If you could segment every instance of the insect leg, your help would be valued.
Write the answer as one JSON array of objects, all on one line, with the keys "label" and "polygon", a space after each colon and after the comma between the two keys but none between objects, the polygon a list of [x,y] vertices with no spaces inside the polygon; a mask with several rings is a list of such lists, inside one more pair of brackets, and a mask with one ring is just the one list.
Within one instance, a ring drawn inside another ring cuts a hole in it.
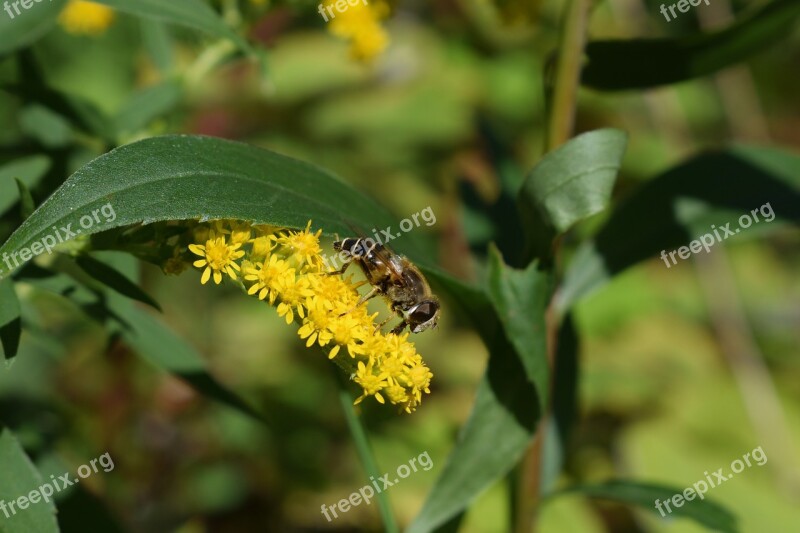
[{"label": "insect leg", "polygon": [[340,269],[324,273],[326,275],[343,275],[352,262],[353,261],[346,261]]},{"label": "insect leg", "polygon": [[380,293],[380,289],[377,287],[373,287],[369,292],[361,297],[356,305],[350,309],[343,313],[338,316],[343,316],[351,312],[368,300],[374,297]]},{"label": "insect leg", "polygon": [[376,326],[374,332],[376,333],[384,327],[388,322],[394,318],[393,316],[390,316],[387,318],[382,322],[380,324]]},{"label": "insect leg", "polygon": [[390,333],[397,334],[399,335],[408,325],[408,323],[404,320],[394,328],[392,329]]}]

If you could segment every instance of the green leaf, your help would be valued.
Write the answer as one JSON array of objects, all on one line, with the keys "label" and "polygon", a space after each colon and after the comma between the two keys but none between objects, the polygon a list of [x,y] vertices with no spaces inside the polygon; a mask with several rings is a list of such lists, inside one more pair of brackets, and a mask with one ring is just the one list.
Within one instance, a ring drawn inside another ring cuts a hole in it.
[{"label": "green leaf", "polygon": [[[29,113],[26,131],[36,137],[41,137],[47,142],[58,144],[65,142],[65,127],[75,128],[106,140],[111,139],[113,133],[108,119],[96,105],[81,97],[50,88],[39,69],[34,54],[23,51],[19,58],[21,80],[17,83],[8,83],[1,85],[0,89],[13,95],[35,111],[31,118]],[[53,123],[60,122],[58,136],[42,130],[42,124],[45,120]],[[64,119],[68,119],[68,126],[64,125]]]},{"label": "green leaf", "polygon": [[577,222],[604,209],[608,203],[627,143],[627,137],[624,132],[613,129],[602,129],[581,134],[545,156],[530,172],[522,186],[519,199],[521,212],[528,225],[542,222],[557,233],[562,233]]},{"label": "green leaf", "polygon": [[66,146],[72,139],[73,133],[69,123],[63,116],[40,104],[33,104],[24,107],[19,114],[19,125],[22,132],[26,135],[34,139],[47,148],[58,148]]},{"label": "green leaf", "polygon": [[76,260],[77,263],[88,275],[124,296],[151,306],[157,310],[162,311],[160,305],[137,285],[115,269],[103,262],[96,259],[89,255],[81,255]]},{"label": "green leaf", "polygon": [[[156,367],[163,369],[186,381],[201,394],[262,421],[263,417],[238,396],[216,380],[209,372],[206,363],[193,347],[180,338],[161,321],[136,306],[128,299],[100,285],[87,289],[82,278],[89,277],[70,260],[55,263],[63,272],[58,273],[29,263],[16,277],[38,288],[62,295],[70,299],[92,318],[104,323],[109,319],[113,320],[109,329],[121,335],[124,341],[140,356]],[[95,258],[126,277],[130,283],[137,283],[138,262],[132,256],[119,252],[97,252]]]},{"label": "green leaf", "polygon": [[[578,493],[594,498],[609,500],[631,504],[647,509],[661,517],[655,505],[655,501],[667,502],[676,494],[680,494],[685,490],[673,487],[622,480],[612,480],[601,484],[577,486],[569,488],[553,495],[551,497],[561,494]],[[735,516],[725,508],[711,501],[694,496],[692,500],[686,501],[679,507],[675,506],[670,502],[669,507],[673,512],[668,513],[667,508],[662,505],[664,515],[689,518],[702,525],[712,530],[727,533],[736,533],[738,529]]]},{"label": "green leaf", "polygon": [[[522,364],[523,357],[517,354],[489,300],[485,294],[433,269],[424,269],[438,293],[457,303],[456,310],[465,314],[482,337],[490,352],[488,368],[479,386],[472,412],[458,439],[456,445],[419,514],[408,529],[409,533],[430,532],[456,522],[460,514],[488,487],[508,474],[519,461],[533,438],[542,409],[536,387],[528,377],[529,369]],[[528,285],[533,290],[546,292],[549,285],[546,274],[537,272],[537,280],[530,279]],[[545,354],[544,336],[534,339],[534,347],[524,353]],[[535,325],[543,323],[544,308],[532,311],[536,314],[531,318]],[[546,301],[547,295],[534,294],[531,301]]]},{"label": "green leaf", "polygon": [[[366,474],[372,479],[378,479],[382,473],[378,468],[374,453],[371,448],[365,427],[356,412],[353,398],[348,390],[348,384],[341,374],[336,373],[339,383],[339,398],[346,421],[358,455]],[[381,491],[376,496],[376,501],[385,533],[397,533],[399,530],[386,492]]]},{"label": "green leaf", "polygon": [[148,54],[159,71],[163,73],[169,73],[172,69],[174,65],[174,43],[169,30],[166,25],[158,21],[143,19],[141,23],[142,38],[144,47]]},{"label": "green leaf", "polygon": [[12,51],[32,44],[48,32],[55,26],[60,12],[67,0],[49,0],[46,2],[34,3],[28,10],[19,5],[20,14],[17,14],[12,1],[5,4],[9,6],[12,15],[0,4],[0,52],[0,57]]},{"label": "green leaf", "polygon": [[0,340],[6,360],[16,356],[19,346],[21,331],[20,304],[11,278],[0,280]]},{"label": "green leaf", "polygon": [[[0,254],[26,247],[54,231],[52,226],[67,227],[84,235],[131,224],[168,220],[232,218],[285,227],[303,228],[311,218],[314,228],[323,228],[326,234],[340,233],[345,235],[353,232],[352,226],[366,228],[396,226],[396,222],[385,210],[326,171],[294,159],[248,145],[209,137],[172,135],[147,139],[119,148],[99,157],[76,172],[24,222],[0,249]],[[80,226],[81,217],[101,208],[111,203],[115,216],[85,229]],[[403,247],[409,247],[413,240],[410,234],[403,239]]]},{"label": "green leaf", "polygon": [[800,13],[800,3],[795,0],[776,0],[766,4],[751,15],[721,31],[677,39],[641,39],[591,42],[587,45],[586,54],[589,62],[583,71],[581,80],[584,85],[601,90],[621,90],[646,88],[679,82],[707,75],[740,62],[789,35]]},{"label": "green leaf", "polygon": [[47,156],[41,155],[34,156],[18,159],[0,167],[0,214],[4,213],[19,200],[18,187],[15,183],[15,179],[19,178],[28,188],[34,187],[49,169],[51,165],[50,160]]},{"label": "green leaf", "polygon": [[[712,235],[712,223],[718,229],[728,223],[737,229],[739,217],[769,204],[759,222],[725,240],[725,244],[778,229],[782,222],[800,223],[800,156],[772,148],[740,147],[701,155],[649,181],[617,207],[593,240],[582,244],[575,253],[565,274],[564,281],[557,295],[557,308],[561,314],[580,299],[600,287],[616,274],[643,260],[685,245],[705,234]],[[776,219],[767,223],[770,208]],[[668,268],[677,268],[670,260]]]},{"label": "green leaf", "polygon": [[574,323],[572,314],[568,314],[561,323],[558,334],[553,381],[552,400],[552,423],[548,425],[545,434],[543,453],[541,484],[541,493],[547,494],[557,482],[562,470],[568,450],[573,427],[578,417],[579,338]]},{"label": "green leaf", "polygon": [[15,179],[20,197],[20,212],[23,219],[27,218],[32,214],[35,209],[35,204],[30,191],[24,182],[18,178]]},{"label": "green leaf", "polygon": [[[0,483],[0,501],[5,502],[7,507],[9,503],[22,497],[27,498],[30,493],[44,484],[44,480],[15,437],[8,429],[4,429],[0,435],[0,472],[2,472],[2,483]],[[47,502],[40,498],[34,503],[27,502],[25,510],[15,506],[16,512],[7,518],[4,514],[0,519],[0,533],[10,533],[29,532],[46,533],[50,532],[58,533],[59,529],[55,519],[56,510],[52,500]]]},{"label": "green leaf", "polygon": [[539,395],[540,403],[544,404],[549,395],[549,371],[545,343],[546,331],[544,312],[548,304],[551,291],[547,284],[549,278],[540,273],[538,262],[532,262],[525,270],[516,270],[505,264],[499,250],[492,244],[489,250],[488,275],[488,294],[506,335],[519,355],[529,380],[536,385]]},{"label": "green leaf", "polygon": [[175,81],[170,80],[138,92],[130,98],[118,113],[115,119],[115,129],[118,136],[135,134],[147,126],[149,122],[172,109],[180,100],[183,94],[180,84]]},{"label": "green leaf", "polygon": [[125,323],[125,327],[121,332],[124,340],[142,357],[157,367],[162,368],[184,380],[203,395],[247,414],[257,420],[264,421],[263,417],[237,395],[221,384],[209,373],[206,363],[193,348],[169,329],[162,322],[143,310],[126,301],[113,304],[112,309]]},{"label": "green leaf", "polygon": [[254,52],[247,41],[226,25],[220,16],[206,3],[200,0],[171,0],[167,2],[162,0],[138,0],[134,2],[127,0],[92,0],[98,3],[105,4],[119,11],[142,17],[175,24],[200,30],[216,36],[230,39],[241,49],[249,53]]},{"label": "green leaf", "polygon": [[[194,348],[178,336],[161,321],[137,306],[131,301],[113,292],[108,292],[106,301],[111,315],[120,326],[118,330],[127,344],[131,346],[140,356],[152,364],[169,372],[186,381],[201,394],[242,412],[262,422],[264,418],[237,395],[218,382],[209,372],[206,362]],[[134,285],[138,283],[138,262],[132,256],[118,252],[99,252],[95,254],[97,262],[103,262],[107,268],[112,269],[127,278],[128,283]]]}]

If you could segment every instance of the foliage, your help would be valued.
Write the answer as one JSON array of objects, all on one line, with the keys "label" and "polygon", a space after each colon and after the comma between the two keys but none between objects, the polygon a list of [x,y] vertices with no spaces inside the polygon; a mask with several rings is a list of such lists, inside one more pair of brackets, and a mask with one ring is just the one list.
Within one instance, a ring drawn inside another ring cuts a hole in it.
[{"label": "foliage", "polygon": [[[642,302],[621,301],[619,315],[593,310],[595,290],[624,282],[634,266],[690,242],[710,228],[769,203],[777,221],[744,233],[795,244],[786,228],[800,223],[800,156],[785,148],[739,143],[696,154],[679,151],[626,115],[635,104],[610,112],[601,92],[577,98],[561,77],[600,91],[639,89],[697,80],[753,57],[790,35],[799,12],[797,2],[780,0],[742,14],[725,29],[653,39],[587,40],[585,67],[564,52],[549,56],[560,35],[583,40],[589,2],[571,0],[551,11],[539,4],[460,2],[457,32],[438,10],[451,6],[362,5],[325,28],[308,2],[99,0],[95,3],[53,0],[0,23],[0,119],[10,125],[0,138],[0,335],[7,368],[0,382],[2,498],[10,502],[59,469],[55,441],[71,444],[71,456],[101,445],[120,453],[113,481],[94,478],[81,488],[4,523],[0,516],[0,532],[73,530],[76,510],[92,511],[109,531],[140,521],[154,529],[256,527],[248,507],[263,497],[280,512],[269,529],[325,528],[288,510],[314,501],[296,494],[324,488],[325,476],[340,475],[323,460],[351,436],[367,474],[355,486],[406,460],[405,451],[438,447],[436,479],[426,479],[411,507],[381,493],[377,504],[383,529],[414,531],[487,530],[473,511],[507,485],[512,527],[525,532],[564,502],[574,511],[556,522],[561,530],[601,530],[575,510],[593,510],[611,525],[637,511],[597,508],[592,497],[645,508],[682,490],[651,479],[600,482],[586,457],[602,448],[611,463],[611,440],[630,438],[614,425],[634,427],[656,401],[637,389],[647,409],[617,399],[577,354],[613,329],[634,320]],[[359,301],[357,280],[330,276],[322,247],[333,237],[379,235],[425,204],[459,206],[438,219],[441,243],[416,230],[389,244],[419,267],[442,302],[442,331],[415,336],[381,333],[375,316],[392,312]],[[537,126],[573,120],[534,103],[541,85],[579,111],[578,134],[547,154],[535,147],[552,134]],[[738,532],[737,517],[712,496],[674,513],[707,528]],[[166,443],[182,444],[171,423],[191,434],[209,464],[190,470]],[[142,487],[158,502],[161,469],[171,495],[154,517],[130,516]],[[137,426],[128,416],[140,419],[148,443],[165,457],[144,457],[118,443]],[[333,381],[297,347],[317,347],[340,368]],[[72,368],[91,375],[52,391],[41,385]],[[431,26],[395,16],[404,9],[434,16]],[[690,97],[687,121],[711,112]],[[579,420],[580,395],[600,400]],[[341,523],[374,528],[353,510]],[[614,421],[594,436],[592,423],[605,415]],[[51,422],[71,417],[82,422],[69,430]],[[296,335],[283,336],[282,322],[301,324]],[[38,385],[20,393],[12,382],[18,378]],[[267,316],[258,299],[277,307],[279,318]],[[258,354],[239,368],[230,355]],[[650,288],[634,280],[627,296]],[[263,445],[280,461],[264,463]],[[470,346],[460,370],[458,347]],[[765,58],[788,68],[782,54]],[[791,81],[774,92],[792,95]],[[256,298],[238,300],[235,287]],[[547,63],[560,65],[552,81]]]}]

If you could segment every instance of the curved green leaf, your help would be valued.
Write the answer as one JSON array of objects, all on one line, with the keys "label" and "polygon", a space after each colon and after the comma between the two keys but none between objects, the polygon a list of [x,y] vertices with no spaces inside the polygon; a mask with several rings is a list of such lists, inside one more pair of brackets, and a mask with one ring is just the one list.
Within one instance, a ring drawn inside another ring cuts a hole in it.
[{"label": "curved green leaf", "polygon": [[582,71],[581,84],[600,90],[622,90],[646,88],[679,82],[706,75],[740,62],[768,46],[787,36],[794,26],[800,13],[800,3],[795,0],[776,0],[766,4],[752,15],[721,31],[678,39],[641,39],[589,42],[586,52],[588,63]]},{"label": "curved green leaf", "polygon": [[0,56],[33,43],[49,31],[56,25],[59,13],[68,0],[49,0],[45,2],[33,3],[28,10],[18,4],[19,14],[15,10],[11,1],[6,3],[11,14],[0,2]]},{"label": "curved green leaf", "polygon": [[[232,218],[285,227],[303,228],[311,218],[314,228],[322,228],[326,234],[351,234],[354,226],[367,229],[397,225],[389,214],[369,199],[326,171],[297,160],[245,144],[208,137],[172,135],[147,139],[121,147],[99,157],[76,172],[26,220],[0,249],[0,256],[25,248],[45,237],[64,228],[82,235],[142,222],[175,220]],[[109,204],[113,207],[114,217],[99,217],[102,222],[82,227],[80,220]],[[403,238],[403,247],[409,247],[408,238]]]},{"label": "curved green leaf", "polygon": [[143,45],[149,56],[160,72],[164,73],[168,73],[173,69],[175,61],[174,54],[175,54],[174,43],[169,30],[163,23],[154,20],[146,19],[141,20],[141,28]]},{"label": "curved green leaf", "polygon": [[529,247],[541,257],[549,248],[553,236],[562,233],[577,222],[604,209],[608,203],[627,143],[627,136],[623,131],[612,129],[600,129],[577,136],[544,157],[531,171],[525,180],[519,194],[519,208],[529,239]]},{"label": "curved green leaf", "polygon": [[15,178],[20,198],[20,212],[23,219],[29,217],[35,209],[35,203],[28,187],[21,179]]},{"label": "curved green leaf", "polygon": [[[680,489],[675,487],[620,480],[612,480],[604,483],[571,487],[552,495],[572,493],[579,493],[594,498],[609,500],[631,504],[647,509],[659,516],[665,517],[672,516],[689,518],[712,530],[727,533],[736,533],[738,529],[735,516],[725,508],[705,498],[701,499],[694,495],[691,500],[684,501],[679,508],[670,502],[668,508],[664,502],[669,502],[674,495],[683,493],[685,489]],[[657,509],[655,505],[656,500],[662,502],[663,515]],[[666,510],[671,508],[671,514]]]},{"label": "curved green leaf", "polygon": [[578,419],[579,407],[579,338],[572,314],[567,314],[560,325],[556,344],[555,367],[553,371],[553,386],[551,400],[552,423],[547,426],[544,439],[541,484],[542,493],[548,494],[557,483],[566,459],[574,426]]},{"label": "curved green leaf", "polygon": [[800,223],[800,156],[776,149],[737,147],[726,151],[701,155],[649,181],[617,207],[593,240],[582,244],[571,261],[556,300],[559,311],[564,312],[575,302],[601,286],[617,273],[664,250],[668,252],[710,232],[712,224],[719,228],[729,222],[735,229],[740,216],[769,203],[776,219],[770,222],[763,220],[731,238],[730,242],[778,228],[781,222]]},{"label": "curved green leaf", "polygon": [[80,255],[76,260],[79,267],[91,277],[122,295],[132,299],[146,304],[160,311],[162,310],[158,303],[136,284],[114,268],[103,262],[96,259],[89,255]]},{"label": "curved green leaf", "polygon": [[20,304],[11,279],[0,280],[0,341],[5,358],[10,359],[16,356],[19,346],[21,331]]},{"label": "curved green leaf", "polygon": [[[538,380],[541,376],[535,365],[545,358],[544,335],[532,339],[533,345],[525,348],[522,356],[516,351],[486,295],[434,270],[424,269],[438,293],[458,303],[458,310],[465,313],[483,339],[491,354],[487,370],[479,386],[472,412],[459,437],[457,442],[421,511],[407,531],[413,533],[435,531],[453,522],[475,499],[493,483],[507,475],[519,461],[532,440],[541,415],[542,403],[536,386],[530,375]],[[513,309],[523,308],[533,316],[518,317],[540,332],[544,329],[544,303],[549,295],[549,276],[534,269],[526,272],[525,288],[533,292],[525,306],[506,305],[506,297],[498,297],[498,305],[513,314]],[[498,279],[495,284],[505,286],[503,279]]]},{"label": "curved green leaf", "polygon": [[[64,271],[60,273],[29,264],[14,277],[41,289],[65,296],[92,318],[101,323],[108,323],[110,332],[119,335],[138,355],[152,364],[186,381],[202,395],[238,410],[260,421],[265,419],[243,400],[215,379],[209,372],[205,361],[190,344],[179,337],[165,324],[134,304],[128,299],[100,285],[94,286],[86,282],[87,275],[71,261],[61,261],[54,265]],[[95,256],[133,283],[137,281],[138,263],[132,256],[118,252],[98,252]]]},{"label": "curved green leaf", "polygon": [[545,404],[549,394],[549,371],[545,343],[546,331],[544,315],[551,293],[548,283],[549,278],[540,272],[538,262],[533,262],[524,270],[514,269],[505,264],[499,250],[492,245],[489,251],[488,276],[488,294],[506,335],[519,355],[529,380],[536,385],[541,404]]},{"label": "curved green leaf", "polygon": [[149,122],[171,110],[179,101],[183,95],[181,85],[172,79],[162,83],[149,87],[134,94],[117,114],[114,120],[114,127],[118,136],[130,135],[135,133],[147,126]]},{"label": "curved green leaf", "polygon": [[13,434],[5,428],[0,435],[0,472],[2,472],[2,483],[0,483],[0,500],[6,504],[6,510],[9,503],[24,497],[25,501],[21,502],[26,508],[19,508],[19,500],[14,505],[15,514],[7,511],[10,516],[0,515],[0,533],[36,532],[41,533],[58,533],[59,529],[55,519],[56,510],[52,500],[46,502],[39,496],[34,496],[36,502],[32,503],[27,500],[32,491],[38,489],[45,481],[25,452]]},{"label": "curved green leaf", "polygon": [[247,41],[226,25],[222,19],[207,3],[200,0],[171,0],[167,1],[159,0],[92,0],[98,3],[105,4],[119,11],[138,16],[198,29],[216,36],[230,39],[241,49],[248,52],[253,52]]},{"label": "curved green leaf", "polygon": [[15,182],[18,177],[26,187],[30,189],[36,185],[41,178],[49,169],[51,165],[50,160],[47,156],[41,155],[37,155],[15,160],[0,167],[0,214],[4,213],[20,199],[18,187]]}]

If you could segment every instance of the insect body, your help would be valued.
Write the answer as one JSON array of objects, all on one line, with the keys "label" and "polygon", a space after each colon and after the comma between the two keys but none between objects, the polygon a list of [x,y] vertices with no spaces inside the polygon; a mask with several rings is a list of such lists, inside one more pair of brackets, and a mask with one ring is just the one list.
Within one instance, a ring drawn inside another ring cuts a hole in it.
[{"label": "insect body", "polygon": [[440,306],[437,298],[433,295],[427,282],[420,270],[404,256],[397,254],[368,238],[347,238],[333,243],[336,252],[345,252],[351,259],[337,273],[343,273],[352,262],[358,263],[373,290],[360,298],[358,306],[380,293],[389,300],[391,310],[402,318],[402,322],[391,331],[399,334],[407,325],[414,334],[436,326],[438,320]]}]

